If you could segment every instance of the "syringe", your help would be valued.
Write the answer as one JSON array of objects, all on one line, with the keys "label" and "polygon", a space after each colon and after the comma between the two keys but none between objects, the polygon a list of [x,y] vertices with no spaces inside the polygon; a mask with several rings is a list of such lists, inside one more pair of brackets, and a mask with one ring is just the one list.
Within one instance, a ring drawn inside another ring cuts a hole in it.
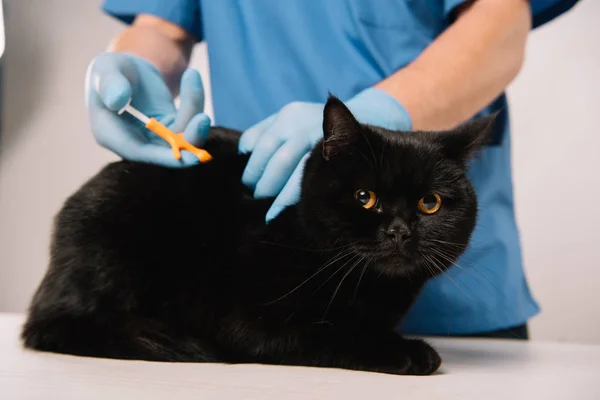
[{"label": "syringe", "polygon": [[210,161],[212,157],[206,150],[200,149],[194,146],[185,140],[183,133],[175,133],[155,119],[147,116],[132,106],[131,106],[131,99],[122,109],[118,111],[119,116],[126,111],[135,118],[142,122],[145,126],[145,127],[165,140],[171,147],[175,158],[179,160],[181,156],[180,150],[186,150],[193,154],[203,163]]}]

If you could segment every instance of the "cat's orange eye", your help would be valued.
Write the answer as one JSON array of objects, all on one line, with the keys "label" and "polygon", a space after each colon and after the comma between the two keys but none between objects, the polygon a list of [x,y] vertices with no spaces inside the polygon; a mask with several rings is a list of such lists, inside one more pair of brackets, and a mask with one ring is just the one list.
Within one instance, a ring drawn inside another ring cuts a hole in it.
[{"label": "cat's orange eye", "polygon": [[437,193],[433,193],[423,197],[419,200],[417,206],[420,211],[425,214],[430,215],[436,213],[440,209],[442,204],[442,199]]},{"label": "cat's orange eye", "polygon": [[371,209],[376,205],[377,201],[377,197],[374,192],[367,190],[358,189],[354,195],[355,199],[363,208],[367,209]]}]

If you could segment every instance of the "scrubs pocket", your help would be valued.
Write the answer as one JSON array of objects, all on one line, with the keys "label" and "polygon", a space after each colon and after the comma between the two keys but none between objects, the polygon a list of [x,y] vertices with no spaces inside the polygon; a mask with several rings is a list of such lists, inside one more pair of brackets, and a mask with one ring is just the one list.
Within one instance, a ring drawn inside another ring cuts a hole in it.
[{"label": "scrubs pocket", "polygon": [[437,0],[346,0],[351,10],[357,30],[369,56],[373,58],[384,75],[388,75],[403,67],[414,60],[439,34],[445,25],[445,21],[442,8]]}]

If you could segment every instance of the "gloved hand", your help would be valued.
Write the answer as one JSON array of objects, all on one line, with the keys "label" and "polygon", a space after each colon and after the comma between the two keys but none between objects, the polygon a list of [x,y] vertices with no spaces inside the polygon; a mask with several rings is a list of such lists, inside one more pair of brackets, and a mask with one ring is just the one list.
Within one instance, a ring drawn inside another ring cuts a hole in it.
[{"label": "gloved hand", "polygon": [[[243,183],[254,191],[254,196],[258,198],[277,196],[266,216],[267,222],[275,218],[284,207],[297,203],[299,199],[300,189],[304,166],[310,152],[323,136],[322,128],[324,104],[315,103],[295,102],[287,105],[278,112],[250,128],[242,134],[239,144],[239,152],[244,153],[252,152],[242,178]],[[410,117],[402,105],[390,95],[378,89],[368,88],[345,103],[359,122],[394,130],[411,130],[412,126]]]},{"label": "gloved hand", "polygon": [[199,72],[189,69],[182,75],[179,110],[175,108],[174,99],[158,70],[147,61],[132,55],[114,52],[102,54],[95,58],[88,68],[86,79],[86,102],[91,128],[97,142],[102,146],[131,161],[150,163],[170,167],[184,167],[199,163],[198,157],[186,151],[182,151],[182,158],[176,160],[167,142],[144,127],[142,123],[126,113],[119,116],[117,112],[131,100],[131,105],[149,117],[153,117],[176,133],[183,132],[186,140],[197,147],[201,147],[208,133],[210,126],[210,119],[204,112],[204,91]]}]

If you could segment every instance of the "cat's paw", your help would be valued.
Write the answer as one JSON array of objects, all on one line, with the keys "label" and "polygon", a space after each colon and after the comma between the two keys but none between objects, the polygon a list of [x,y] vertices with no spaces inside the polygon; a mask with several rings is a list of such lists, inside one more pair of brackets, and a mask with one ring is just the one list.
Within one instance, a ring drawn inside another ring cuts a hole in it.
[{"label": "cat's paw", "polygon": [[405,339],[395,335],[393,342],[388,342],[387,346],[371,353],[368,361],[363,360],[358,369],[367,371],[399,375],[430,375],[437,371],[441,364],[441,359],[438,353],[428,344],[422,340],[416,339]]},{"label": "cat's paw", "polygon": [[410,364],[404,373],[407,375],[428,375],[432,374],[438,370],[441,364],[441,358],[435,349],[434,349],[427,343],[422,340],[416,339],[406,339],[404,345],[404,353],[410,360]]},{"label": "cat's paw", "polygon": [[411,368],[412,364],[410,357],[404,354],[402,354],[395,357],[391,360],[384,362],[378,362],[366,363],[355,369],[357,369],[372,372],[388,374],[399,375],[408,375]]}]

